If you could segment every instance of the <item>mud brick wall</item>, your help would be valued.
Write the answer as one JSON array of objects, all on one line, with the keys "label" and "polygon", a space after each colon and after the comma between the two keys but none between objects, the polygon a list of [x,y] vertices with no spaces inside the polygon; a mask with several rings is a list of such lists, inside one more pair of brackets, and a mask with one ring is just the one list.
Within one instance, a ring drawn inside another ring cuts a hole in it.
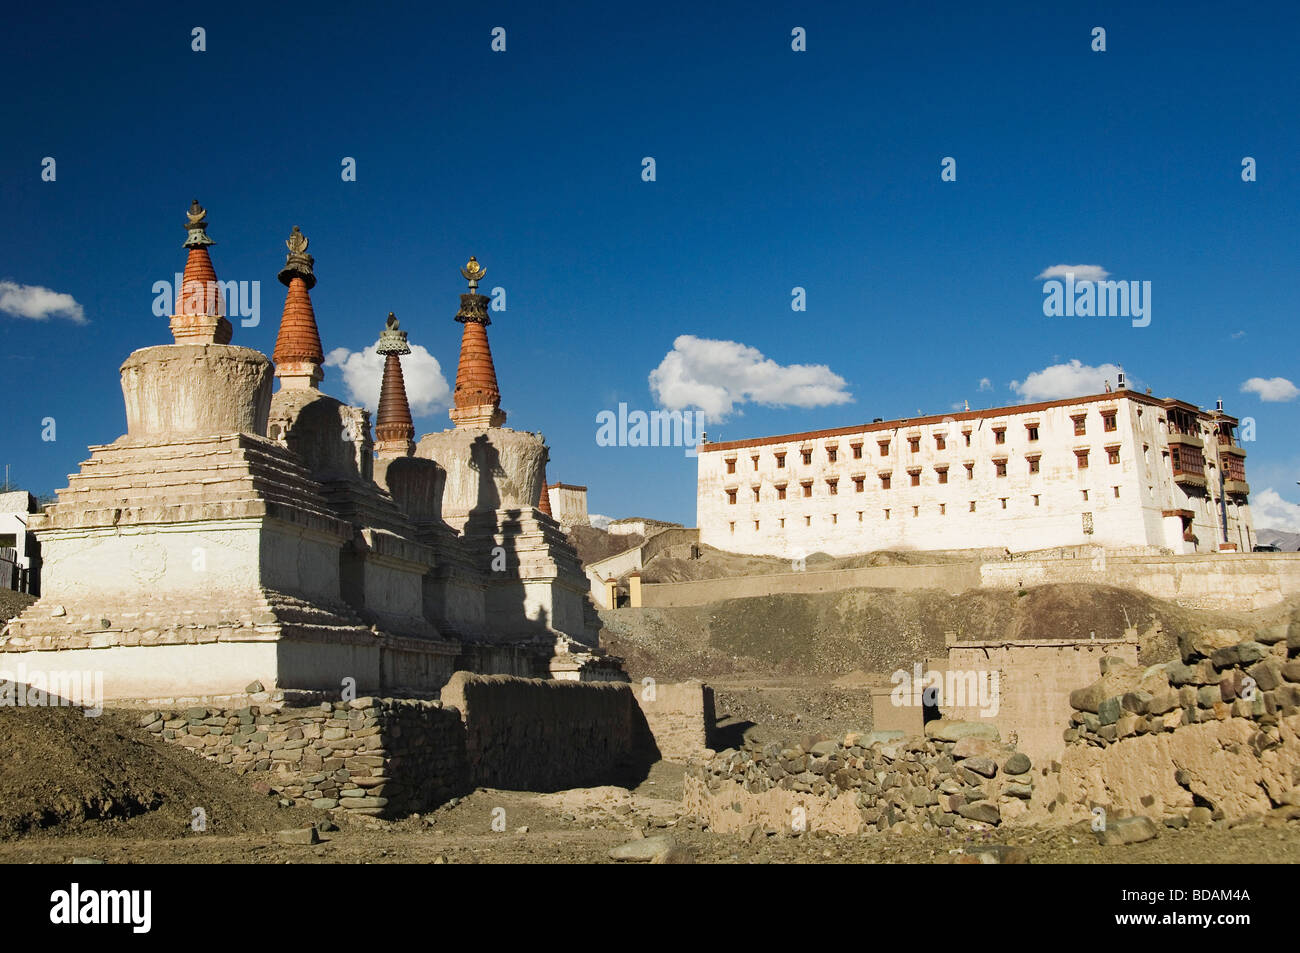
[{"label": "mud brick wall", "polygon": [[346,702],[324,702],[303,708],[273,702],[236,708],[196,707],[148,712],[140,720],[142,728],[228,767],[301,805],[390,817],[429,809],[469,790],[463,728],[459,714],[436,701],[364,697]]},{"label": "mud brick wall", "polygon": [[716,720],[713,689],[698,680],[679,683],[655,683],[652,687],[641,684],[631,686],[635,699],[653,736],[654,742],[662,758],[682,763],[700,757],[708,746]]},{"label": "mud brick wall", "polygon": [[654,761],[649,731],[627,683],[562,681],[457,672],[441,691],[443,704],[458,711],[464,723],[466,756],[472,785],[544,791],[599,784],[624,783]]},{"label": "mud brick wall", "polygon": [[994,725],[940,720],[926,725],[927,736],[904,741],[867,743],[866,737],[851,733],[838,740],[813,737],[791,745],[749,742],[744,748],[722,751],[714,759],[690,764],[685,781],[685,808],[718,832],[735,832],[753,823],[768,831],[792,831],[803,821],[808,829],[855,835],[867,830],[987,829],[1026,815],[1034,786],[1031,758],[998,740]]}]

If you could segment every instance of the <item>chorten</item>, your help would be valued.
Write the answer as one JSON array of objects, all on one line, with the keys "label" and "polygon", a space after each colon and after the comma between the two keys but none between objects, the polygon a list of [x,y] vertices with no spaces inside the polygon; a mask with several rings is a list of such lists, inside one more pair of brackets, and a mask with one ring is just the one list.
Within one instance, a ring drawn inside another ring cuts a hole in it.
[{"label": "chorten", "polygon": [[400,330],[400,324],[393,312],[389,312],[385,330],[381,333],[376,352],[386,356],[376,420],[376,453],[381,456],[412,456],[414,452],[414,428],[407,396],[400,357],[411,352],[407,339],[407,332]]},{"label": "chorten", "polygon": [[286,301],[273,355],[276,377],[280,379],[282,389],[316,389],[323,376],[322,366],[324,357],[309,291],[317,284],[313,269],[314,258],[307,253],[309,241],[296,224],[286,244],[290,251],[285,266],[279,273],[278,280],[287,287]]},{"label": "chorten", "polygon": [[171,318],[170,327],[176,343],[205,343],[228,344],[232,338],[233,326],[224,316],[224,302],[208,250],[215,243],[207,234],[206,211],[195,198],[187,214],[186,230],[188,234],[183,246],[189,250],[180,288],[177,289],[176,312]]},{"label": "chorten", "polygon": [[453,403],[448,415],[458,428],[502,427],[507,416],[500,408],[500,394],[486,329],[491,322],[488,313],[489,298],[477,293],[479,282],[487,273],[472,255],[460,273],[467,279],[469,292],[460,296],[461,305],[455,319],[463,325],[461,345]]},{"label": "chorten", "polygon": [[[439,686],[450,675],[459,646],[431,638],[423,613],[422,575],[427,571],[428,548],[378,532],[369,550],[357,554],[355,525],[337,514],[303,457],[267,435],[272,383],[272,362],[256,350],[230,344],[232,326],[222,315],[203,207],[194,202],[189,213],[185,277],[171,326],[176,343],[138,349],[120,366],[128,432],[110,444],[89,447],[91,455],[43,514],[30,519],[45,556],[43,596],[4,628],[0,657],[6,668],[102,672],[105,699],[207,698],[244,694],[249,686],[338,692],[343,677],[353,678],[359,692]],[[288,315],[314,334],[307,280],[306,240],[291,238]],[[386,630],[360,615],[377,592],[384,596]],[[301,393],[314,393],[310,355],[298,352]],[[342,444],[339,427],[331,427],[331,444]]]},{"label": "chorten", "polygon": [[453,406],[449,412],[454,428],[422,437],[417,445],[416,456],[435,460],[446,470],[446,486],[442,501],[442,519],[462,534],[465,545],[481,563],[498,569],[487,574],[486,613],[489,630],[505,638],[557,639],[557,650],[572,641],[593,646],[599,626],[588,600],[589,585],[575,551],[558,525],[542,507],[548,451],[542,434],[508,429],[487,334],[489,299],[476,291],[487,270],[472,256],[460,272],[469,284],[455,318],[463,327]]}]

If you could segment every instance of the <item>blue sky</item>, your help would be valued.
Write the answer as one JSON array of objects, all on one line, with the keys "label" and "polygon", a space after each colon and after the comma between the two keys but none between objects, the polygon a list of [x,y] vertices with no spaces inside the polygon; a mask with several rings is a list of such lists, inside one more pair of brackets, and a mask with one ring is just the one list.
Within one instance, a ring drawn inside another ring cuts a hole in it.
[{"label": "blue sky", "polygon": [[[15,9],[0,40],[0,283],[0,345],[8,391],[2,443],[13,483],[41,492],[61,488],[92,445],[124,432],[117,367],[132,349],[170,341],[166,319],[152,314],[153,284],[183,268],[184,211],[194,196],[207,206],[218,277],[262,282],[262,323],[236,329],[234,342],[271,352],[284,290],[275,280],[292,224],[310,236],[319,282],[312,295],[325,350],[371,348],[390,309],[454,382],[460,265],[474,253],[508,297],[489,331],[510,426],[544,432],[552,448],[550,479],[589,485],[592,512],[694,521],[694,462],[678,448],[598,447],[595,415],[610,408],[656,409],[649,377],[686,334],[661,400],[724,394],[709,437],[733,439],[1019,401],[1078,379],[1047,368],[1122,364],[1134,385],[1256,419],[1247,467],[1259,521],[1300,529],[1298,419],[1293,321],[1300,131],[1294,45],[1300,16],[1293,4],[1181,8],[1175,18],[1157,4],[882,6],[856,4],[570,5],[399,6],[326,4]],[[1116,279],[1152,282],[1150,326],[1119,317],[1044,317],[1041,272],[1060,263],[1098,265]],[[449,427],[445,406],[425,402],[417,434]],[[55,309],[34,288],[72,297],[83,322]],[[330,367],[323,388],[349,399],[340,368]],[[941,182],[941,159],[956,158],[957,181]],[[342,157],[356,158],[356,182],[341,181]],[[807,311],[791,311],[793,287],[806,288]],[[1257,181],[1241,181],[1244,156],[1257,160]],[[206,29],[206,52],[191,50],[192,27]],[[1106,52],[1091,50],[1093,27],[1106,28]],[[806,29],[807,51],[791,50],[792,28]],[[490,50],[496,26],[506,28],[506,52]],[[41,181],[45,156],[56,158],[56,181]],[[40,439],[45,417],[56,418],[57,440]],[[655,158],[656,181],[642,181],[645,156]],[[415,383],[434,395],[427,364]]]}]

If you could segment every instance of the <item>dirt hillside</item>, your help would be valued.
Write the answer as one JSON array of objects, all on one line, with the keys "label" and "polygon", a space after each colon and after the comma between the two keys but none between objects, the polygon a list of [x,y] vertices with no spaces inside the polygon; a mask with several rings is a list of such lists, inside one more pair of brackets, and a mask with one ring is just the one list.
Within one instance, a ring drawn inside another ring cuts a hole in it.
[{"label": "dirt hillside", "polygon": [[80,708],[62,707],[0,707],[0,840],[42,831],[85,836],[128,832],[147,837],[177,837],[190,834],[194,808],[202,808],[210,833],[229,834],[304,826],[325,815],[318,812],[279,808],[277,798],[257,793],[245,779],[186,750],[150,738],[137,728],[138,713],[110,710],[97,717],[86,717]]}]

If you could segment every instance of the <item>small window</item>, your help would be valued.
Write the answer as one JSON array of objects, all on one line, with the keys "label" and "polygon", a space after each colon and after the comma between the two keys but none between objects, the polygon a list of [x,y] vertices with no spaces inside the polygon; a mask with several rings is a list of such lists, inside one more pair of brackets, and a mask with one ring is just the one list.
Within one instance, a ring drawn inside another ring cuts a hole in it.
[{"label": "small window", "polygon": [[1120,461],[1120,450],[1117,446],[1112,448],[1107,448],[1108,460],[1109,464],[1118,464]]},{"label": "small window", "polygon": [[920,437],[908,437],[910,450],[913,453],[919,452],[920,444]]},{"label": "small window", "polygon": [[969,512],[976,512],[976,501],[969,501]]},{"label": "small window", "polygon": [[863,455],[862,452],[862,443],[851,445],[853,459],[861,459]]},{"label": "small window", "polygon": [[857,522],[863,522],[863,511],[857,511]]},{"label": "small window", "polygon": [[880,477],[882,489],[886,490],[890,489],[892,473],[881,473]]},{"label": "small window", "polygon": [[803,492],[803,497],[808,498],[812,496],[812,489],[813,485],[811,481],[809,481],[801,484]]},{"label": "small window", "polygon": [[1107,412],[1102,414],[1103,428],[1105,432],[1115,432],[1117,428],[1116,412]]},{"label": "small window", "polygon": [[1086,434],[1086,415],[1072,416],[1074,427],[1074,436],[1082,436]]},{"label": "small window", "polygon": [[730,521],[729,525],[729,529],[730,533],[734,534],[735,530],[735,523]]},{"label": "small window", "polygon": [[1082,501],[1087,502],[1089,498],[1089,491],[1086,489],[1081,490],[1081,495]]},{"label": "small window", "polygon": [[1007,461],[1004,459],[994,460],[996,475],[998,477],[1005,477],[1007,474]]},{"label": "small window", "polygon": [[920,470],[913,470],[909,472],[911,486],[920,486]]},{"label": "small window", "polygon": [[888,456],[889,453],[890,441],[887,440],[883,441],[878,441],[879,451],[879,455],[882,457]]},{"label": "small window", "polygon": [[837,448],[831,447],[827,449],[828,462],[833,463],[837,462]]},{"label": "small window", "polygon": [[939,509],[940,515],[946,515],[946,504],[940,502]]},{"label": "small window", "polygon": [[1040,456],[1032,456],[1027,458],[1028,466],[1028,472],[1032,474],[1040,473]]},{"label": "small window", "polygon": [[890,520],[890,509],[887,508],[883,510],[885,520]]},{"label": "small window", "polygon": [[810,526],[811,524],[811,516],[805,516],[804,518],[805,522],[805,526]]},{"label": "small window", "polygon": [[912,508],[913,510],[913,518],[919,516],[919,506],[914,505]]},{"label": "small window", "polygon": [[1077,466],[1078,469],[1087,469],[1089,464],[1088,462],[1089,450],[1076,450]]},{"label": "small window", "polygon": [[802,462],[806,465],[811,464],[812,460],[812,450],[803,450],[802,453]]},{"label": "small window", "polygon": [[934,436],[936,445],[936,449],[941,451],[946,449],[946,437],[942,434],[935,434]]},{"label": "small window", "polygon": [[785,468],[786,453],[777,453],[775,456],[777,468]]},{"label": "small window", "polygon": [[964,464],[967,475],[968,480],[973,480],[974,464],[969,462]]},{"label": "small window", "polygon": [[1037,508],[1040,504],[1040,496],[1037,494],[1033,494],[1033,505]]},{"label": "small window", "polygon": [[1113,494],[1114,498],[1120,498],[1120,486],[1113,486]]},{"label": "small window", "polygon": [[1000,498],[1001,509],[1007,509],[1007,498]]},{"label": "small window", "polygon": [[994,428],[995,444],[1001,445],[1006,443],[1006,433],[1005,428]]},{"label": "small window", "polygon": [[780,528],[784,528],[784,518],[779,518],[779,526]]},{"label": "small window", "polygon": [[760,527],[760,521],[755,519],[754,524],[754,531],[758,531]]},{"label": "small window", "polygon": [[751,456],[752,464],[752,469],[757,472],[759,465],[759,457],[760,456],[756,455]]},{"label": "small window", "polygon": [[860,493],[864,492],[865,477],[860,476],[852,478],[855,486],[855,492]]},{"label": "small window", "polygon": [[829,495],[837,495],[838,489],[838,479],[828,479],[827,481],[828,491]]},{"label": "small window", "polygon": [[831,515],[831,520],[832,524],[837,524],[838,520],[837,518],[837,514],[833,513]]},{"label": "small window", "polygon": [[1037,424],[1027,425],[1027,437],[1030,442],[1038,441],[1039,437],[1039,428]]},{"label": "small window", "polygon": [[777,500],[786,500],[786,494],[787,484],[780,484],[775,486],[777,493]]},{"label": "small window", "polygon": [[753,496],[754,502],[760,502],[760,486],[752,486]]},{"label": "small window", "polygon": [[728,458],[726,461],[726,471],[729,475],[735,473],[736,458]]},{"label": "small window", "polygon": [[939,484],[948,484],[948,467],[936,467],[937,479]]},{"label": "small window", "polygon": [[963,432],[965,446],[971,446],[971,431],[968,430]]},{"label": "small window", "polygon": [[728,498],[728,503],[732,505],[736,504],[737,500],[737,489],[730,489],[726,491]]}]

